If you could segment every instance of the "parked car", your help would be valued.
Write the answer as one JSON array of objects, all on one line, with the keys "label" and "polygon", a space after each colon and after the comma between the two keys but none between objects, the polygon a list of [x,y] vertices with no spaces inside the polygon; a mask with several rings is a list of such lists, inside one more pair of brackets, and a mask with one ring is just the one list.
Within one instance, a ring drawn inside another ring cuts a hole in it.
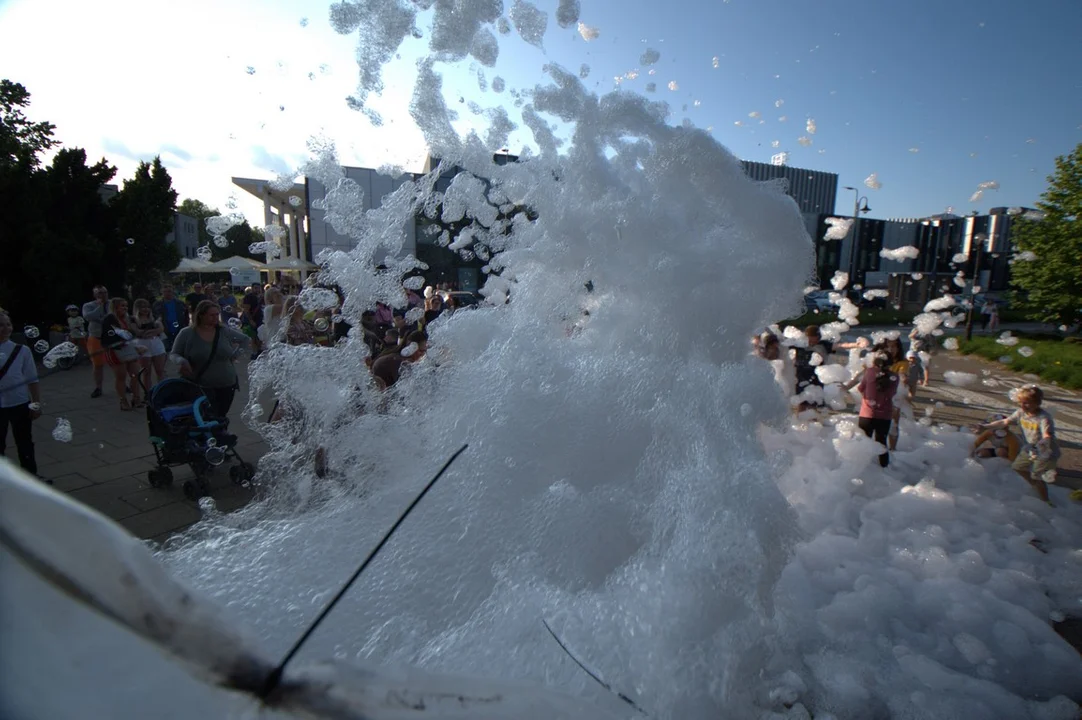
[{"label": "parked car", "polygon": [[483,298],[480,294],[474,291],[452,291],[447,294],[454,300],[456,308],[464,308],[477,306],[482,302]]},{"label": "parked car", "polygon": [[817,310],[821,312],[825,311],[829,311],[837,307],[830,299],[830,291],[824,290],[816,290],[805,294],[804,300],[806,311],[809,312]]}]

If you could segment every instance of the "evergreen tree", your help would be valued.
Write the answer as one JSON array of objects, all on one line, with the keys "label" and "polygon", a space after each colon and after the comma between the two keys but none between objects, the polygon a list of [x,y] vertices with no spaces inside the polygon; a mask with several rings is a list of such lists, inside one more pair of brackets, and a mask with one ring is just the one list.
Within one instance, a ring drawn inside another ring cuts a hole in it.
[{"label": "evergreen tree", "polygon": [[174,243],[166,243],[166,237],[173,229],[176,209],[177,193],[172,187],[171,178],[157,156],[152,163],[141,162],[133,178],[124,182],[123,188],[113,202],[117,212],[119,233],[125,242],[123,264],[126,274],[126,283],[133,297],[150,297],[153,289],[160,284],[164,276],[179,262],[180,254]]},{"label": "evergreen tree", "polygon": [[1012,226],[1012,240],[1021,252],[1032,252],[1036,259],[1028,261],[1016,259],[1012,266],[1012,284],[1024,292],[1017,293],[1017,299],[1032,319],[1059,325],[1072,325],[1082,322],[1082,189],[1082,143],[1071,154],[1056,158],[1054,173],[1048,178],[1049,186],[1037,204],[1041,214],[1040,219],[1016,218]]}]

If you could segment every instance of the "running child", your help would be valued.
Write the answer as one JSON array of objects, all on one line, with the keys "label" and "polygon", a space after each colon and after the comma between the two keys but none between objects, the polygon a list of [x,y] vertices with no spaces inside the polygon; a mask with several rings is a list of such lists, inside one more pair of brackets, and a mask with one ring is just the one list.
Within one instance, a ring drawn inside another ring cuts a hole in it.
[{"label": "running child", "polygon": [[1015,400],[1020,407],[1008,417],[978,426],[983,430],[1004,429],[1016,423],[1022,428],[1024,444],[1010,467],[1031,485],[1042,500],[1050,504],[1046,483],[1054,481],[1056,466],[1060,451],[1056,437],[1054,420],[1048,412],[1042,409],[1043,391],[1035,385],[1025,385],[1017,392]]}]

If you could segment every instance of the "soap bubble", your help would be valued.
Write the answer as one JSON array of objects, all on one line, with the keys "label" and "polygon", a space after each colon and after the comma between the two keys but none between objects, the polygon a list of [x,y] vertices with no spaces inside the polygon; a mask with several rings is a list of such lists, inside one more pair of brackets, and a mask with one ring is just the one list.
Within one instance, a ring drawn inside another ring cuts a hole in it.
[{"label": "soap bubble", "polygon": [[1024,357],[1030,357],[1035,353],[1034,349],[1028,346],[1022,346],[1017,348],[1018,354]]},{"label": "soap bubble", "polygon": [[216,246],[220,248],[225,248],[229,246],[230,242],[225,236],[214,236],[213,241]]},{"label": "soap bubble", "polygon": [[66,443],[71,442],[73,435],[72,427],[69,420],[63,418],[58,418],[55,427],[52,432],[52,436],[55,441]]},{"label": "soap bubble", "polygon": [[293,195],[288,198],[289,204],[293,207],[299,207],[303,204],[303,200],[300,196]]},{"label": "soap bubble", "polygon": [[236,330],[240,330],[242,326],[242,322],[239,318],[235,317],[230,317],[227,321],[228,326]]},{"label": "soap bubble", "polygon": [[882,183],[878,179],[877,173],[872,172],[864,181],[864,184],[869,188],[874,190],[878,190],[882,188]]},{"label": "soap bubble", "polygon": [[73,358],[77,356],[79,351],[78,347],[73,343],[69,342],[64,342],[55,346],[46,353],[42,360],[43,365],[49,369],[55,368],[60,360],[69,358]]},{"label": "soap bubble", "polygon": [[24,336],[28,339],[33,339],[38,338],[40,334],[40,330],[36,326],[28,325],[24,327],[23,332]]},{"label": "soap bubble", "polygon": [[209,246],[202,246],[197,249],[197,257],[201,260],[206,261],[210,261],[212,257],[212,252]]},{"label": "soap bubble", "polygon": [[320,317],[315,319],[314,324],[315,329],[320,332],[323,332],[327,330],[329,326],[328,320],[324,317]]},{"label": "soap bubble", "polygon": [[126,239],[126,243],[130,246],[135,244],[135,239],[130,237]]},{"label": "soap bubble", "polygon": [[42,354],[47,353],[50,348],[49,342],[43,339],[38,341],[34,344],[33,348],[37,353]]}]

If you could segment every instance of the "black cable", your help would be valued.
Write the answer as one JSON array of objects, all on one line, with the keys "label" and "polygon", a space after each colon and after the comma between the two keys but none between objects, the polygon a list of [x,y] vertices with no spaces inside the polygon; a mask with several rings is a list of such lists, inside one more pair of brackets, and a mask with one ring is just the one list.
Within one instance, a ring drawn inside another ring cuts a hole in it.
[{"label": "black cable", "polygon": [[279,685],[286,665],[357,579],[383,547],[395,531],[436,482],[460,454],[468,448],[467,443],[452,455],[403,512],[349,579],[296,642],[277,666],[268,676],[259,697],[265,700]]}]

